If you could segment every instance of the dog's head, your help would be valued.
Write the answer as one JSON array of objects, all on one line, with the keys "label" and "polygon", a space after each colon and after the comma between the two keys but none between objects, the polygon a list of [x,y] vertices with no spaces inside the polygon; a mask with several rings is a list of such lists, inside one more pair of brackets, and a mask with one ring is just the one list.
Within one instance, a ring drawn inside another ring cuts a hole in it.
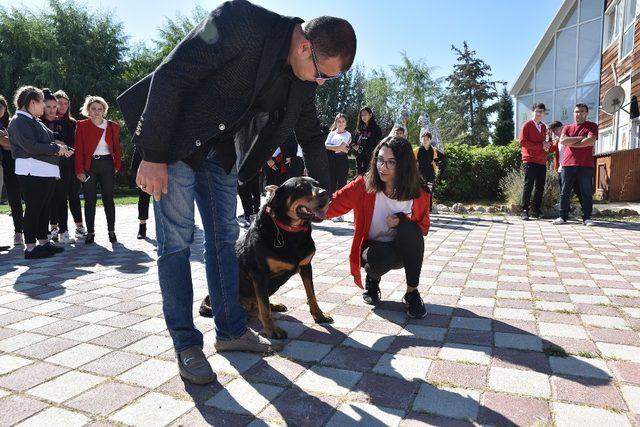
[{"label": "dog's head", "polygon": [[320,187],[318,182],[311,178],[307,177],[295,177],[289,179],[276,189],[267,203],[271,212],[277,220],[293,226],[302,224],[304,222],[319,222],[324,219],[330,199],[330,194],[324,189]]}]

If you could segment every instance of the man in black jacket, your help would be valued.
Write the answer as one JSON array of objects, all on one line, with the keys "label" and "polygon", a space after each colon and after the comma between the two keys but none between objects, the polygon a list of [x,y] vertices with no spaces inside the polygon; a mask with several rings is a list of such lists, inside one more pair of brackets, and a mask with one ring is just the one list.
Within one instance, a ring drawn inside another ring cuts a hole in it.
[{"label": "man in black jacket", "polygon": [[346,20],[330,17],[315,18],[302,26],[302,19],[282,16],[242,0],[223,3],[188,34],[153,73],[127,90],[117,99],[142,159],[135,183],[154,197],[158,251],[158,269],[165,320],[173,341],[181,376],[195,383],[208,383],[216,378],[202,350],[203,336],[194,326],[192,314],[193,290],[189,260],[194,227],[194,199],[203,220],[206,276],[216,327],[216,350],[270,351],[282,347],[246,327],[246,316],[239,303],[238,286],[238,268],[234,247],[239,231],[236,215],[236,183],[249,180],[294,130],[298,136],[310,174],[326,187],[328,169],[323,137],[315,108],[315,88],[326,80],[339,76],[352,66],[356,48],[355,32]]}]

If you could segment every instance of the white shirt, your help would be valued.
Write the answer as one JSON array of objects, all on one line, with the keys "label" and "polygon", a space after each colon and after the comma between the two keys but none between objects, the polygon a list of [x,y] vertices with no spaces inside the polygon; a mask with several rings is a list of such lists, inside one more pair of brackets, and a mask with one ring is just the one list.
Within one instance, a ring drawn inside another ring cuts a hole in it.
[{"label": "white shirt", "polygon": [[94,155],[111,155],[111,152],[107,143],[106,142],[106,131],[108,124],[107,120],[103,120],[102,124],[98,125],[99,128],[104,129],[100,140],[93,154]]},{"label": "white shirt", "polygon": [[536,129],[537,129],[540,134],[542,130],[541,125],[542,127],[542,122],[537,122],[534,120],[532,120],[532,121],[536,127]]},{"label": "white shirt", "polygon": [[395,237],[397,230],[391,229],[387,226],[386,220],[389,215],[395,214],[401,212],[410,215],[412,211],[413,200],[403,201],[397,201],[386,196],[383,191],[376,193],[376,198],[373,213],[371,225],[368,236],[368,240],[387,242],[392,241]]},{"label": "white shirt", "polygon": [[351,140],[351,136],[350,132],[346,131],[342,133],[339,133],[335,130],[329,133],[325,142],[325,146],[339,147],[342,143],[349,144]]},{"label": "white shirt", "polygon": [[[32,158],[19,158],[15,160],[15,174],[23,176],[51,177],[59,179],[60,177],[60,173],[59,166],[55,164],[51,164],[43,161]],[[21,114],[31,119],[35,118],[31,114],[25,111],[19,110],[15,114]]]}]

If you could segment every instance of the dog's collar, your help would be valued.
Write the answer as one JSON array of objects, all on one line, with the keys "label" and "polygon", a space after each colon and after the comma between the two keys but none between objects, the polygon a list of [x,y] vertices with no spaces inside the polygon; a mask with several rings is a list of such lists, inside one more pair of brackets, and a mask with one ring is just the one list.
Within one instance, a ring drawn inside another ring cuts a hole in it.
[{"label": "dog's collar", "polygon": [[304,232],[309,230],[309,226],[306,225],[292,226],[287,225],[276,219],[274,215],[271,214],[271,210],[269,206],[266,207],[266,212],[272,219],[275,225],[279,228],[285,231],[290,232]]}]

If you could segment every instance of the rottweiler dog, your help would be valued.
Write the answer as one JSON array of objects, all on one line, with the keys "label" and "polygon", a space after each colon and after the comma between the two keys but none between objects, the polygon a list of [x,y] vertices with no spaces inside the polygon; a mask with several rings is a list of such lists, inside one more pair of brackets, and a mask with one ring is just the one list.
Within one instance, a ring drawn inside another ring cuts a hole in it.
[{"label": "rottweiler dog", "polygon": [[[246,311],[250,312],[257,308],[259,318],[264,328],[263,332],[268,338],[282,339],[287,337],[286,331],[276,325],[272,317],[272,312],[283,312],[288,309],[283,304],[270,304],[269,297],[273,294],[294,275],[299,273],[303,282],[311,314],[317,323],[329,323],[334,320],[319,308],[314,289],[311,262],[316,250],[311,234],[311,223],[323,221],[330,199],[330,194],[319,186],[319,182],[307,177],[295,177],[287,180],[273,192],[267,202],[261,209],[246,233],[236,244],[236,253],[239,264],[239,285],[240,301]],[[200,308],[200,315],[212,317],[209,295],[203,301]]]}]

